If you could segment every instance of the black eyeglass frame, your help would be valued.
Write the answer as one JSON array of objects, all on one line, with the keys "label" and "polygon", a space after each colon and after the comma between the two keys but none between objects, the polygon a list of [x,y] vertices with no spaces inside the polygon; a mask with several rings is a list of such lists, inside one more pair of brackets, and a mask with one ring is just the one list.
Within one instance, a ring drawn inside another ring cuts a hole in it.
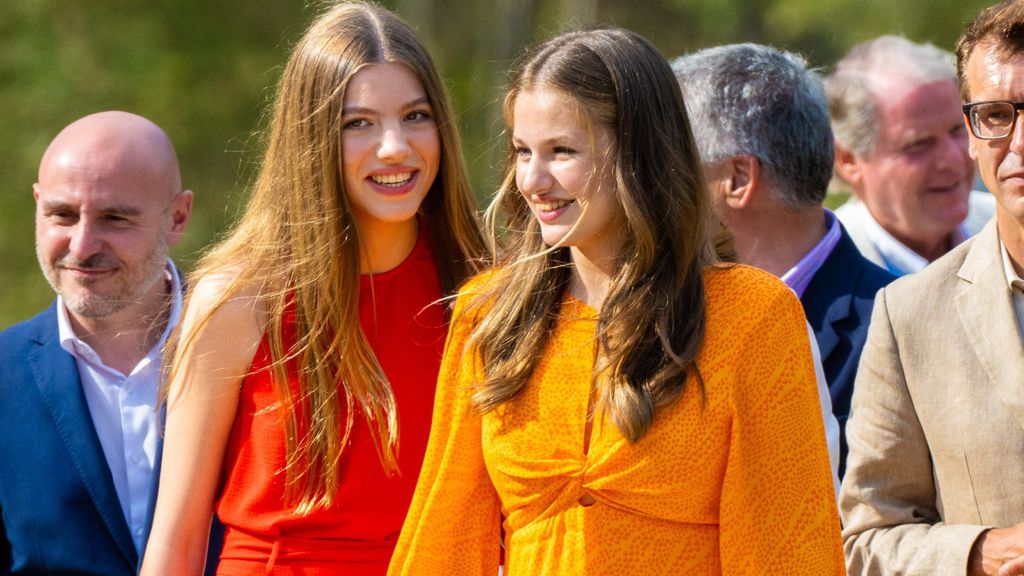
[{"label": "black eyeglass frame", "polygon": [[[1015,128],[1016,122],[1016,116],[1019,111],[1024,110],[1024,102],[1005,100],[994,100],[992,101],[983,101],[967,103],[962,106],[963,113],[966,118],[972,134],[977,138],[981,140],[994,141],[1003,140],[1011,137]],[[1014,115],[1014,121],[1009,124],[1009,128],[1006,135],[999,137],[988,137],[979,135],[977,127],[971,111],[978,106],[991,104],[1008,104],[1013,107]]]}]

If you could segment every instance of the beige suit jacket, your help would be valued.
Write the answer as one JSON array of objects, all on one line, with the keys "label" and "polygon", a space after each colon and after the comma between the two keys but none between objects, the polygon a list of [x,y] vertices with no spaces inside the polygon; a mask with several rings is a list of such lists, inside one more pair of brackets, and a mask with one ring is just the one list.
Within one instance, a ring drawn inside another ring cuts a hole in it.
[{"label": "beige suit jacket", "polygon": [[879,292],[856,380],[847,432],[850,450],[840,500],[849,575],[964,575],[972,543],[986,527],[1005,527],[1024,521],[1024,350],[1000,256],[994,219],[976,236],[919,273],[898,280]]}]

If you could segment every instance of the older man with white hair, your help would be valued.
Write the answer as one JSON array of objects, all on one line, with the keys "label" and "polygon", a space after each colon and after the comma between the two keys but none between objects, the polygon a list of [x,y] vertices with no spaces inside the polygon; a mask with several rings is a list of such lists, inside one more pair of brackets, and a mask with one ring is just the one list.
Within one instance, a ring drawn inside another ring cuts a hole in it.
[{"label": "older man with white hair", "polygon": [[994,201],[988,192],[971,192],[974,176],[974,163],[968,153],[968,134],[959,109],[961,104],[952,54],[929,44],[918,44],[896,36],[884,36],[856,45],[837,65],[835,70],[825,81],[835,139],[835,172],[851,186],[855,199],[835,211],[864,256],[898,276],[919,271],[966,239],[976,234],[994,213]]}]

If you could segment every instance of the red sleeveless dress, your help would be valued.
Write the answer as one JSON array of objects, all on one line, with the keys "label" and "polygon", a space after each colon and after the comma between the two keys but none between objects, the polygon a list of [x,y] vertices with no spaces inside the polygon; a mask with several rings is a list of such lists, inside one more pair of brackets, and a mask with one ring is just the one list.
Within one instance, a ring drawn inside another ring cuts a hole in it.
[{"label": "red sleeveless dress", "polygon": [[[254,574],[384,576],[417,482],[429,432],[435,387],[448,326],[444,305],[437,303],[442,293],[427,234],[422,228],[413,252],[395,269],[375,276],[362,275],[360,289],[360,323],[381,365],[390,380],[396,398],[400,427],[400,475],[386,476],[362,412],[356,414],[350,440],[342,455],[338,493],[332,506],[300,516],[284,503],[285,441],[283,411],[268,409],[278,401],[269,369],[270,351],[266,336],[261,343],[248,376],[242,384],[238,411],[226,452],[224,487],[216,510],[227,531],[217,574],[225,576],[248,576]],[[289,325],[285,328],[285,338],[295,340]]]}]

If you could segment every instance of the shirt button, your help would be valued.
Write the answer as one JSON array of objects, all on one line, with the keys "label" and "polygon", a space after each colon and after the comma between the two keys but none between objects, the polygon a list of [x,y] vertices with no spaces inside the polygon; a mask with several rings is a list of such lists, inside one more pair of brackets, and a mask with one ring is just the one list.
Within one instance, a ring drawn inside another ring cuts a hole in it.
[{"label": "shirt button", "polygon": [[140,460],[140,456],[138,454],[134,454],[130,456],[130,460],[133,464],[137,464]]},{"label": "shirt button", "polygon": [[579,500],[579,504],[584,507],[589,507],[595,504],[596,501],[590,494],[586,493]]}]

